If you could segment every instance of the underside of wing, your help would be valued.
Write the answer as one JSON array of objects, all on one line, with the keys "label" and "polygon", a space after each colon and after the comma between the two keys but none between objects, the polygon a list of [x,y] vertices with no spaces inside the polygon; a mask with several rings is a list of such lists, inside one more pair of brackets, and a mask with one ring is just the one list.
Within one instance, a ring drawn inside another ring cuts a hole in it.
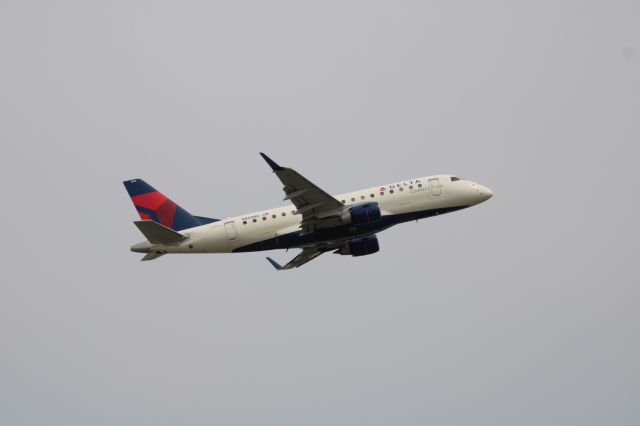
[{"label": "underside of wing", "polygon": [[269,257],[266,259],[278,270],[283,270],[295,268],[299,267],[312,260],[324,253],[325,252],[313,247],[305,248],[299,254],[286,264],[282,266]]},{"label": "underside of wing", "polygon": [[295,268],[299,267],[312,260],[324,253],[333,251],[337,254],[359,256],[375,253],[379,250],[377,239],[375,235],[365,237],[337,239],[333,241],[327,241],[302,248],[302,251],[288,263],[282,266],[268,256],[267,259],[277,270],[282,270]]}]

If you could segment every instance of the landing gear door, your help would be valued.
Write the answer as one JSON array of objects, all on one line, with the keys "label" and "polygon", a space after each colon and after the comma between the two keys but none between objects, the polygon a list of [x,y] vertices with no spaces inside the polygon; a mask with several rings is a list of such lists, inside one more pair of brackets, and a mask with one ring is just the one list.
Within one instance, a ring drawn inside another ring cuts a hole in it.
[{"label": "landing gear door", "polygon": [[433,178],[428,180],[428,186],[432,196],[437,197],[441,195],[442,193],[442,188],[443,186],[439,179],[440,178]]},{"label": "landing gear door", "polygon": [[229,240],[233,240],[237,238],[237,233],[236,229],[235,222],[231,221],[224,224],[226,233]]}]

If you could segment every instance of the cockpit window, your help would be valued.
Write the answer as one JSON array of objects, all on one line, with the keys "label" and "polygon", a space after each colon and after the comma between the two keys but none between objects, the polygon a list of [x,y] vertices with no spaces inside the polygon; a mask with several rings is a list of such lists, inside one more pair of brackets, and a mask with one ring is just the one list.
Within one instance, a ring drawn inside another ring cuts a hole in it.
[{"label": "cockpit window", "polygon": [[455,181],[461,180],[457,177],[454,176],[450,177],[450,178],[452,182]]}]

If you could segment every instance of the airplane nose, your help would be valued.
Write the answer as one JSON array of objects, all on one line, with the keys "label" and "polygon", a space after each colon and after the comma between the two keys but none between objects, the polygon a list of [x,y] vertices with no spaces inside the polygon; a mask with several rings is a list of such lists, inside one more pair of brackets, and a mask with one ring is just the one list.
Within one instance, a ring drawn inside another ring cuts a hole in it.
[{"label": "airplane nose", "polygon": [[485,201],[489,199],[494,195],[492,191],[487,187],[482,185],[478,185],[478,192],[481,197],[482,197],[482,201]]}]

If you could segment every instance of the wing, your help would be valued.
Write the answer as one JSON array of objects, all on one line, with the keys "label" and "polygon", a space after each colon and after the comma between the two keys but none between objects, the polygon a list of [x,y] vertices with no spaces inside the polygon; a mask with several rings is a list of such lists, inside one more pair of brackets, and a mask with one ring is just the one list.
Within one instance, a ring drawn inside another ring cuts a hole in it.
[{"label": "wing", "polygon": [[323,213],[339,212],[343,209],[343,205],[337,200],[329,194],[308,180],[293,169],[282,167],[276,163],[263,153],[260,153],[276,175],[284,185],[283,190],[286,195],[284,200],[291,200],[297,209],[296,214],[302,214],[303,232],[311,232],[307,225],[311,224]]},{"label": "wing", "polygon": [[325,252],[320,250],[315,247],[309,247],[303,249],[296,257],[286,264],[282,266],[269,257],[266,259],[278,270],[282,270],[300,267],[301,266],[310,261],[321,255],[321,254]]}]

